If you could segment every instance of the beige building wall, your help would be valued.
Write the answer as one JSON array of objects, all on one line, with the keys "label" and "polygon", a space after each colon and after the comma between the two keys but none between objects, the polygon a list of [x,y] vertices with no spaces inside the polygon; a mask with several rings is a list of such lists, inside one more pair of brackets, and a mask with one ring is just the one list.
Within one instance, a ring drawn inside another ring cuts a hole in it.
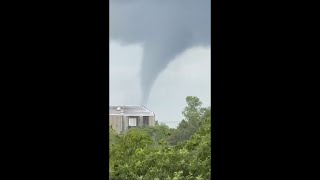
[{"label": "beige building wall", "polygon": [[138,123],[140,127],[143,123],[143,116],[139,116],[138,119]]},{"label": "beige building wall", "polygon": [[149,126],[155,126],[155,116],[149,116]]},{"label": "beige building wall", "polygon": [[128,130],[129,122],[129,118],[126,116],[123,117],[124,121],[123,124],[124,122],[123,127],[123,131],[124,131]]},{"label": "beige building wall", "polygon": [[[109,126],[110,126],[118,133],[124,132],[128,130],[128,121],[129,117],[128,116],[116,115],[109,115]],[[155,126],[155,117],[153,116],[149,116],[149,126]],[[142,116],[138,117],[140,116],[137,117],[138,125],[141,126],[142,126],[143,122],[143,118]]]},{"label": "beige building wall", "polygon": [[122,130],[123,125],[122,124],[122,116],[120,115],[109,115],[109,126],[110,126],[118,133],[120,133]]}]

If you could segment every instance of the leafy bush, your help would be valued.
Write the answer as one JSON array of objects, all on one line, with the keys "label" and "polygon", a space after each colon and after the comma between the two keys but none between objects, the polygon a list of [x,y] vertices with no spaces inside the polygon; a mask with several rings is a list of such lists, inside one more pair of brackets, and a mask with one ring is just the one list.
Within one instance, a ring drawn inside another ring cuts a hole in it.
[{"label": "leafy bush", "polygon": [[180,141],[175,145],[170,145],[167,141],[171,131],[165,124],[156,125],[155,127],[146,127],[130,129],[127,133],[118,135],[113,132],[115,131],[110,130],[110,136],[109,140],[110,144],[109,157],[110,162],[109,166],[110,178],[114,180],[121,179],[155,179],[180,180],[184,179],[188,180],[199,179],[208,179],[210,175],[211,152],[210,143],[211,116],[207,109],[206,113],[202,113],[201,107],[197,109],[198,115],[194,116],[197,113],[191,113],[193,117],[190,116],[187,122],[191,122],[193,118],[198,117],[201,122],[194,133],[186,140]]}]

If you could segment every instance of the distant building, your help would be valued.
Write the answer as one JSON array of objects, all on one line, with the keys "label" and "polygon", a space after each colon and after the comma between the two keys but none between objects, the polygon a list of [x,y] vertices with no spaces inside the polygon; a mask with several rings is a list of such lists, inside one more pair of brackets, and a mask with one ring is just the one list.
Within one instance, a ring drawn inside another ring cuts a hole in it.
[{"label": "distant building", "polygon": [[147,125],[148,126],[155,126],[155,114],[144,106],[127,105],[125,106],[109,106],[109,126],[111,126],[117,133],[121,133],[124,132],[129,129],[132,128],[139,126]]}]

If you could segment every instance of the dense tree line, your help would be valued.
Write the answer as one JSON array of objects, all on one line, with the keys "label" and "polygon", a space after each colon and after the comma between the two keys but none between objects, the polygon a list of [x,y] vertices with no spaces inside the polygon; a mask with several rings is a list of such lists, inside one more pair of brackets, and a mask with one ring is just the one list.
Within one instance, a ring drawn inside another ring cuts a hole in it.
[{"label": "dense tree line", "polygon": [[208,179],[210,175],[211,149],[210,142],[211,132],[211,109],[202,107],[201,101],[196,97],[186,97],[187,105],[183,111],[184,118],[176,129],[171,129],[166,125],[162,123],[160,124],[156,123],[155,127],[146,127],[133,128],[123,134],[116,134],[111,128],[109,140],[110,142],[109,155],[110,179],[118,180],[127,179],[158,179],[177,180],[184,179],[188,180],[195,179]]}]

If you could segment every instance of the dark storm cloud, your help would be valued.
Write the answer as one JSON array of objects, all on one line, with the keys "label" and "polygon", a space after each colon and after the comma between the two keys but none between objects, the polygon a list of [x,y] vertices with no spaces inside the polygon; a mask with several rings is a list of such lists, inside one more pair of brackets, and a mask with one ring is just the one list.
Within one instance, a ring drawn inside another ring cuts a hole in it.
[{"label": "dark storm cloud", "polygon": [[177,55],[194,46],[210,46],[210,0],[110,0],[110,35],[111,39],[130,44],[133,43],[143,43],[144,51],[140,72],[142,93],[143,95],[142,104],[146,104],[153,84],[157,77]]}]

